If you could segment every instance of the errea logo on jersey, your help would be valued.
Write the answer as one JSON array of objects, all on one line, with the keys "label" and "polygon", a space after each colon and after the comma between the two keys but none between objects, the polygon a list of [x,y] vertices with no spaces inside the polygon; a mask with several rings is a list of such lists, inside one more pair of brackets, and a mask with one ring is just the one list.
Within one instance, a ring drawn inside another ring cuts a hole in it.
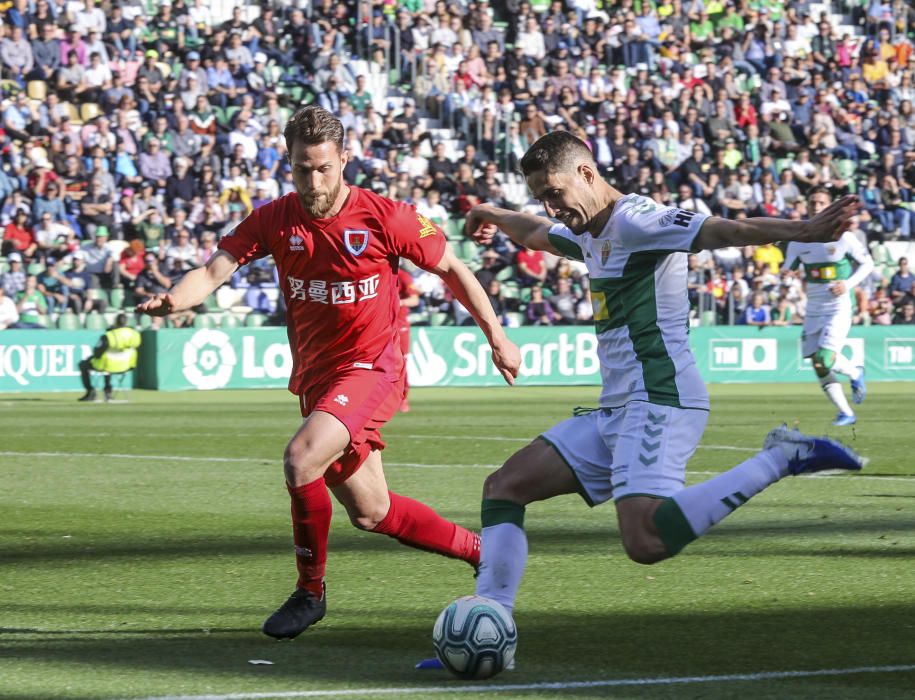
[{"label": "errea logo on jersey", "polygon": [[417,214],[417,219],[421,227],[419,231],[419,239],[421,239],[436,234],[436,227],[428,218],[421,214]]},{"label": "errea logo on jersey", "polygon": [[294,234],[288,238],[289,249],[293,251],[300,251],[304,250],[304,238],[298,234]]},{"label": "errea logo on jersey", "polygon": [[344,407],[348,404],[349,400],[348,396],[344,394],[338,394],[334,399],[334,401]]}]

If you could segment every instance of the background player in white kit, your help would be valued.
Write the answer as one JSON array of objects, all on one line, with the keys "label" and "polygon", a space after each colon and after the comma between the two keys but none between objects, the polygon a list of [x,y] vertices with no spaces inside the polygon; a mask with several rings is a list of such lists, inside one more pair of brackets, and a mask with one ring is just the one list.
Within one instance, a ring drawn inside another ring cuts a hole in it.
[{"label": "background player in white kit", "polygon": [[577,491],[591,507],[614,498],[624,550],[633,561],[649,564],[671,557],[760,491],[785,476],[830,468],[861,469],[861,459],[839,443],[779,427],[767,434],[762,451],[736,467],[702,483],[685,488],[685,467],[702,437],[708,414],[708,396],[688,345],[687,251],[738,245],[759,245],[780,240],[829,241],[843,231],[859,206],[855,197],[845,198],[804,223],[762,218],[731,221],[659,205],[647,197],[619,193],[602,179],[588,147],[568,132],[557,131],[538,139],[520,162],[529,187],[559,224],[545,218],[480,204],[469,212],[466,225],[477,241],[488,244],[498,227],[520,245],[585,261],[590,275],[603,385],[599,410],[571,418],[551,428],[507,460],[484,484],[482,508],[482,555],[476,593],[513,608],[527,558],[527,539],[522,526],[526,504]]},{"label": "background player in white kit", "polygon": [[[849,376],[853,401],[858,405],[864,400],[866,393],[863,366],[855,366],[841,352],[849,331],[853,314],[851,296],[853,289],[870,275],[874,268],[874,263],[866,247],[851,233],[845,231],[838,240],[824,243],[816,242],[791,242],[786,249],[785,265],[793,270],[803,265],[808,299],[802,337],[802,352],[811,362],[825,394],[839,411],[833,423],[839,427],[856,423],[856,417],[846,398],[837,373]],[[815,216],[830,205],[832,198],[826,188],[816,187],[808,195],[810,213]]]}]

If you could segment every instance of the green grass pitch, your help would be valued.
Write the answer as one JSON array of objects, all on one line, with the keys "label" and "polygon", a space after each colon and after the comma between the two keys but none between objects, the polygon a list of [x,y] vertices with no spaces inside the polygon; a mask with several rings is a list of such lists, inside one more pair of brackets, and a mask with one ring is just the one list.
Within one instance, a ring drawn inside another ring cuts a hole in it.
[{"label": "green grass pitch", "polygon": [[[812,378],[808,385],[715,386],[710,424],[691,466],[691,481],[703,480],[752,454],[773,425],[798,420],[803,430],[840,436],[870,460],[863,475],[787,479],[758,496],[680,556],[649,568],[629,562],[621,552],[612,505],[589,510],[575,495],[529,507],[527,521],[531,555],[516,612],[519,631],[518,669],[472,687],[441,672],[415,672],[412,664],[431,653],[430,630],[439,611],[452,599],[473,591],[472,571],[465,564],[405,548],[388,538],[354,530],[338,505],[331,534],[327,618],[293,643],[272,642],[258,631],[263,620],[293,589],[295,574],[280,456],[299,419],[296,398],[279,390],[180,394],[131,392],[127,405],[78,405],[73,394],[1,395],[0,404],[0,698],[280,697],[547,698],[912,698],[915,687],[915,464],[912,413],[915,384],[872,384],[855,430],[830,427],[832,411]],[[444,515],[476,528],[481,484],[488,470],[578,405],[594,405],[597,388],[416,389],[411,413],[398,416],[387,428],[386,470],[391,489],[426,501]],[[789,672],[835,670],[836,674],[789,676]]]}]

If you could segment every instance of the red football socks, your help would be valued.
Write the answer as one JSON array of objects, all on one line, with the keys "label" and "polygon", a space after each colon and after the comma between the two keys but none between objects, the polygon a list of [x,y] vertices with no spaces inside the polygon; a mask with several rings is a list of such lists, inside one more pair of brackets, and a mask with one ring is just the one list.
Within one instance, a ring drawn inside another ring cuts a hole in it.
[{"label": "red football socks", "polygon": [[463,560],[474,566],[479,564],[480,551],[478,535],[442,517],[429,507],[421,502],[390,492],[390,508],[384,519],[374,528],[373,532],[387,535],[396,539],[403,544],[416,548]]},{"label": "red football socks", "polygon": [[323,583],[326,567],[328,536],[332,513],[331,500],[323,478],[319,478],[311,483],[297,487],[287,486],[291,499],[291,508],[296,559],[296,564],[299,575],[297,587],[307,589],[320,598],[323,594]]}]

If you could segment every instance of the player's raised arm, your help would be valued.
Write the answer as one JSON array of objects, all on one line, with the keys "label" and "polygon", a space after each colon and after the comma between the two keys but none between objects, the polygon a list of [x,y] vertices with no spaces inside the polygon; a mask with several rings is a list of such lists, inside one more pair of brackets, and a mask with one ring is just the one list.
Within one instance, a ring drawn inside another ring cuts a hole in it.
[{"label": "player's raised arm", "polygon": [[783,219],[763,217],[756,217],[739,220],[729,220],[711,216],[704,223],[693,243],[693,250],[715,249],[730,246],[763,245],[780,241],[827,242],[838,239],[844,231],[848,229],[850,220],[857,214],[861,206],[857,196],[846,196],[838,200],[811,219],[804,221],[791,221]]},{"label": "player's raised arm", "polygon": [[228,280],[238,267],[238,263],[234,257],[225,251],[219,249],[208,261],[206,265],[188,272],[179,282],[167,292],[155,296],[136,307],[136,311],[153,316],[165,316],[177,311],[187,310],[201,304],[214,291]]},{"label": "player's raised arm", "polygon": [[487,295],[470,269],[456,257],[450,246],[446,246],[444,254],[439,263],[430,270],[439,275],[457,298],[468,310],[485,335],[492,349],[492,360],[508,384],[513,384],[520,368],[521,360],[520,352],[516,345],[508,339],[494,311]]},{"label": "player's raised arm", "polygon": [[554,225],[551,220],[543,217],[496,207],[488,204],[474,206],[468,213],[465,220],[465,231],[478,244],[487,245],[491,242],[497,229],[503,230],[516,244],[532,250],[542,250],[557,255],[564,255],[561,251],[557,250],[550,241],[549,234],[550,228]]}]

